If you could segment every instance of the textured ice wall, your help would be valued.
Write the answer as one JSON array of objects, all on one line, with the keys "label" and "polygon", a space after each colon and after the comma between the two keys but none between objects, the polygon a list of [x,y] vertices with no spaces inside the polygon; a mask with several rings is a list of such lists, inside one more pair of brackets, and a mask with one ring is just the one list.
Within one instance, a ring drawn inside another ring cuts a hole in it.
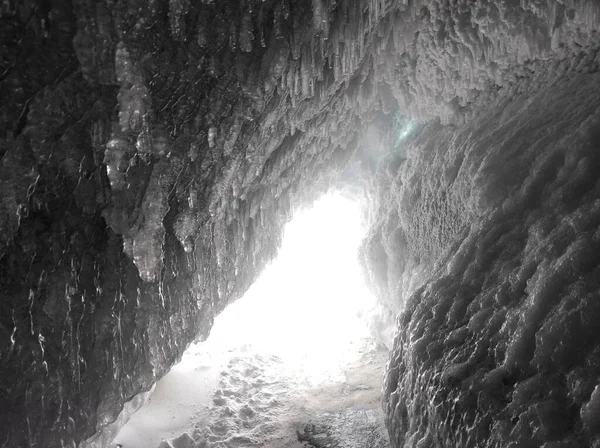
[{"label": "textured ice wall", "polygon": [[[582,70],[595,70],[596,62],[588,50],[596,48],[600,13],[600,7],[597,2],[586,0],[562,1],[546,0],[501,1],[489,0],[472,1],[418,0],[406,0],[399,2],[374,0],[369,2],[367,23],[375,27],[376,37],[368,49],[373,79],[385,85],[404,113],[415,116],[440,117],[443,122],[459,122],[473,116],[479,107],[488,105],[498,93],[511,95],[516,91],[526,91],[528,85],[543,82],[562,76],[568,69],[579,66]],[[343,66],[352,66],[352,55],[362,51],[359,38],[356,53],[346,51],[342,56]],[[539,70],[545,61],[552,61],[553,70]],[[332,31],[329,36],[335,43],[339,36]],[[587,55],[583,59],[575,56],[583,51]],[[390,102],[389,95],[384,95],[381,101]]]},{"label": "textured ice wall", "polygon": [[499,102],[464,127],[445,127],[430,122],[406,148],[407,159],[395,174],[387,177],[389,199],[396,227],[382,243],[397,242],[389,258],[390,268],[378,276],[392,289],[403,277],[393,270],[395,257],[428,265],[428,274],[420,276],[422,285],[410,296],[397,322],[398,330],[385,381],[385,404],[392,443],[398,447],[584,447],[600,445],[598,402],[600,371],[600,189],[598,174],[600,167],[600,76],[596,74],[573,74],[528,96],[521,95]]}]

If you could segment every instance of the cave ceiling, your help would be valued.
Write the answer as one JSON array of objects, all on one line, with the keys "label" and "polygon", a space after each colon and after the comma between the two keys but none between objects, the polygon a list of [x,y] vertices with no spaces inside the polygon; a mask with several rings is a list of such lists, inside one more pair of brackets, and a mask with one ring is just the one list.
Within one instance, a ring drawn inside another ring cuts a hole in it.
[{"label": "cave ceiling", "polygon": [[[115,420],[124,405],[166,373],[192,341],[206,338],[216,314],[243,294],[277,252],[283,227],[297,205],[307,203],[336,183],[358,182],[369,197],[372,229],[361,253],[373,288],[392,313],[403,311],[385,385],[388,425],[394,446],[540,446],[541,441],[600,444],[594,419],[600,415],[598,327],[584,316],[600,316],[597,302],[598,196],[598,61],[600,8],[595,1],[418,1],[101,0],[7,1],[0,3],[0,440],[4,448],[81,446]],[[418,123],[409,144],[398,143],[398,121]],[[531,377],[538,380],[547,399],[532,400]],[[444,431],[462,425],[475,429],[450,437]],[[431,404],[438,400],[455,403],[451,411]],[[585,344],[574,336],[556,340],[556,334],[584,334]],[[555,314],[559,308],[573,315],[564,323]],[[490,393],[478,409],[476,391]],[[557,419],[567,424],[541,431]],[[458,382],[471,393],[455,391]]]}]

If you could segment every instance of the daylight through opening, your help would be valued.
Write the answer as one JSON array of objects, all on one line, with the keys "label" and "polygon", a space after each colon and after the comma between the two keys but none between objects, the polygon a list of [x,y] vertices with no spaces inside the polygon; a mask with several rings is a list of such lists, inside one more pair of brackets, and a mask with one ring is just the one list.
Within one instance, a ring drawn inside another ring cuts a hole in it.
[{"label": "daylight through opening", "polygon": [[[385,439],[379,402],[381,374],[387,353],[371,336],[369,325],[378,310],[376,299],[366,287],[358,259],[358,251],[365,232],[360,203],[338,192],[325,194],[311,206],[298,210],[285,228],[282,244],[276,259],[266,267],[261,276],[242,298],[227,307],[216,319],[208,340],[189,348],[178,365],[159,382],[149,401],[125,426],[115,441],[127,448],[158,445],[161,440],[170,440],[173,447],[203,438],[222,442],[241,437],[249,444],[254,435],[262,440],[273,440],[276,446],[294,446],[301,438],[304,423],[317,412],[346,412],[353,407],[353,394],[361,393],[361,412],[366,412],[366,425],[375,426]],[[372,394],[372,405],[364,409],[365,396]],[[190,422],[195,432],[190,434]]]},{"label": "daylight through opening", "polygon": [[293,220],[287,224],[278,257],[267,268],[242,299],[229,306],[216,320],[210,336],[210,343],[218,350],[225,351],[246,346],[258,352],[276,355],[289,367],[312,381],[317,381],[337,372],[342,364],[351,361],[368,338],[367,315],[374,309],[376,301],[364,284],[358,261],[357,253],[364,231],[361,221],[360,203],[336,193],[324,196],[311,207],[297,212]]}]

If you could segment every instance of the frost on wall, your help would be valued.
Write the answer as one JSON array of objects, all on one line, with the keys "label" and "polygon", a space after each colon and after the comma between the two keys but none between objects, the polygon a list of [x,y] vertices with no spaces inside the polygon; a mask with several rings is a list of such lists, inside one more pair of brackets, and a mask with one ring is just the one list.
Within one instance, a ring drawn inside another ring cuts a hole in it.
[{"label": "frost on wall", "polygon": [[[246,6],[228,2],[171,2],[167,7],[156,2],[56,2],[46,8],[8,3],[1,6],[2,102],[0,108],[2,193],[1,197],[0,312],[0,365],[2,405],[0,424],[3,446],[61,446],[79,444],[105,429],[112,431],[125,402],[144,392],[171,367],[192,340],[205,337],[216,313],[242,294],[276,252],[282,226],[297,201],[310,199],[327,185],[328,166],[341,163],[351,156],[338,149],[351,146],[353,121],[342,124],[330,135],[323,104],[331,103],[335,110],[348,111],[353,105],[342,96],[312,100],[306,96],[294,96],[292,109],[288,84],[300,93],[300,64],[291,58],[288,36],[293,34],[296,47],[310,46],[310,7],[296,6],[292,13],[289,2],[278,4],[278,31],[273,30],[273,2],[248,2]],[[309,89],[310,52],[304,49],[305,94]]]},{"label": "frost on wall", "polygon": [[[411,241],[401,248],[407,258],[436,253],[426,280],[408,300],[397,322],[398,330],[384,386],[388,425],[394,446],[528,447],[595,446],[599,443],[597,402],[600,367],[600,313],[598,271],[600,263],[600,193],[597,174],[599,166],[600,76],[573,73],[561,82],[540,89],[536,94],[503,101],[462,128],[445,128],[431,122],[407,148],[408,158],[392,180],[398,219],[396,232],[403,241]],[[391,273],[390,285],[398,275]]]},{"label": "frost on wall", "polygon": [[[412,0],[391,5],[377,0],[371,2],[369,23],[375,22],[378,35],[384,37],[376,42],[372,50],[374,77],[389,84],[400,108],[415,116],[438,116],[445,122],[459,122],[470,115],[478,106],[487,104],[501,88],[511,92],[524,87],[517,87],[524,79],[531,80],[537,78],[538,83],[557,78],[580,62],[572,57],[586,47],[587,54],[596,47],[600,11],[597,2],[583,0],[571,2],[549,1],[500,2],[489,0],[476,2],[416,1]],[[554,70],[538,72],[538,62],[553,60]],[[593,70],[594,62],[580,65],[583,70]]]}]

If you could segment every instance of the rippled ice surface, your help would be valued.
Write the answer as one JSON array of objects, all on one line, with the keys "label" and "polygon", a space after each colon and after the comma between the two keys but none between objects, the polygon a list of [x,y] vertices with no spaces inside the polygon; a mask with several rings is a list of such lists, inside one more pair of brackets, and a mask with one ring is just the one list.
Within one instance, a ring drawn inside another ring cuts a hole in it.
[{"label": "rippled ice surface", "polygon": [[398,208],[386,211],[386,228],[380,230],[379,242],[392,254],[373,275],[386,285],[390,297],[399,298],[404,274],[420,263],[430,277],[408,297],[401,316],[385,383],[385,405],[393,446],[418,448],[434,446],[472,448],[600,447],[600,190],[599,173],[600,75],[576,73],[533,94],[523,95],[499,103],[464,127],[449,128],[429,123],[406,150],[408,160],[389,178],[394,194],[389,202]]}]

